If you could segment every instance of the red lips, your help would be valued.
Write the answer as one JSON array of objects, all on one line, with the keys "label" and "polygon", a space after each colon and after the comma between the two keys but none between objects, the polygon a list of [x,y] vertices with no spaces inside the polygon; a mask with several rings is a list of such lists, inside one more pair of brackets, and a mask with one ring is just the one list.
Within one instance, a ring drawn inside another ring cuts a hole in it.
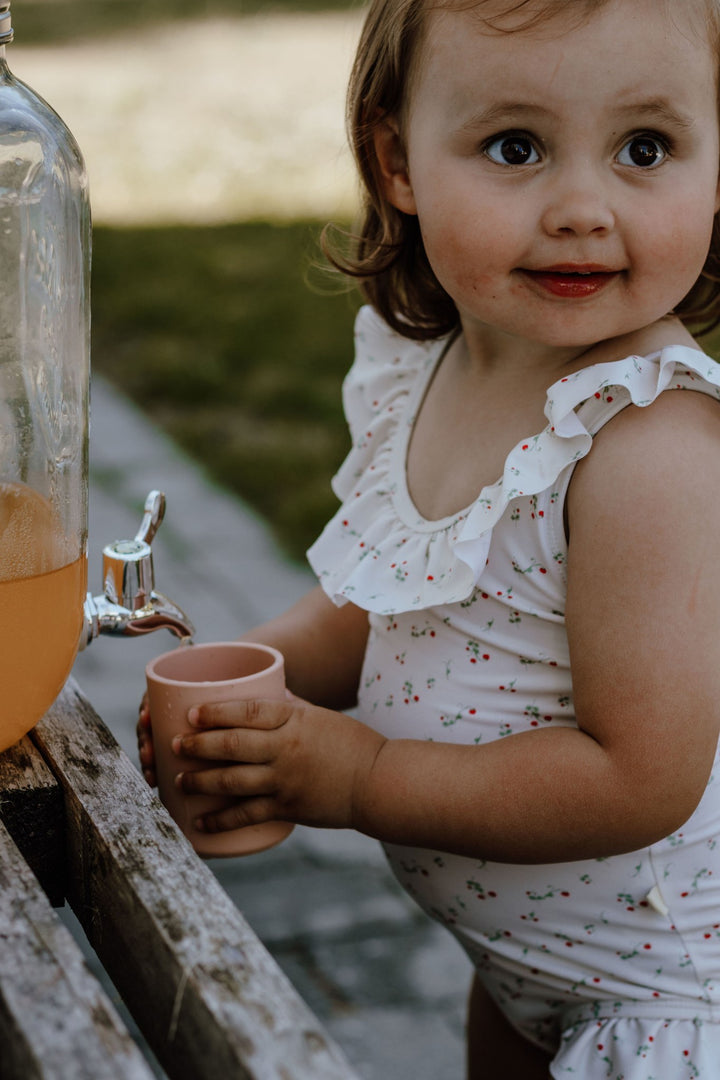
[{"label": "red lips", "polygon": [[603,290],[617,278],[619,271],[594,265],[568,266],[564,265],[534,270],[521,270],[523,275],[542,289],[554,296],[571,299],[580,299],[592,296]]}]

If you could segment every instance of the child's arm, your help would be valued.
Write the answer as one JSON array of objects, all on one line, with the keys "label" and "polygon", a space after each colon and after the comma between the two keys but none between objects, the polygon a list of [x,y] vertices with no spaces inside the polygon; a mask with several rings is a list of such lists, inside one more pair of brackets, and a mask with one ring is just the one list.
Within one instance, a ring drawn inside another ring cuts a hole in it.
[{"label": "child's arm", "polygon": [[273,646],[284,655],[287,687],[294,694],[318,705],[338,709],[351,708],[355,703],[368,633],[368,613],[349,602],[338,608],[328,598],[320,587],[316,587],[283,614],[243,635],[240,639]]},{"label": "child's arm", "polygon": [[317,825],[353,827],[381,839],[503,861],[542,862],[602,856],[651,844],[684,823],[701,798],[712,764],[720,724],[720,577],[714,564],[720,529],[720,417],[717,404],[699,393],[667,393],[648,410],[627,409],[598,436],[592,454],[578,466],[569,497],[570,544],[567,625],[571,651],[578,729],[556,728],[525,733],[473,747],[406,740],[387,740],[351,718],[301,703],[241,703],[200,709],[199,726],[233,725],[232,729],[185,737],[182,752],[249,763],[184,775],[185,791],[227,791],[247,798],[206,822],[210,829],[274,817]]},{"label": "child's arm", "polygon": [[[247,633],[239,639],[273,646],[283,653],[287,686],[295,694],[319,705],[331,708],[348,708],[355,704],[357,691],[368,632],[368,617],[366,612],[350,603],[338,608],[326,596],[320,587],[316,587],[283,614]],[[137,731],[139,757],[145,777],[152,786],[156,783],[155,765],[149,706],[146,694],[140,707]]]}]

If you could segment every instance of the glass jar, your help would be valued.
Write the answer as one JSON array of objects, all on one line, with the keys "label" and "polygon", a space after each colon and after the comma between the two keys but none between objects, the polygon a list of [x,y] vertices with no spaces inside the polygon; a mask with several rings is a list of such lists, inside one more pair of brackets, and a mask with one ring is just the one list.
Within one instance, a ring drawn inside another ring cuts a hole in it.
[{"label": "glass jar", "polygon": [[89,356],[90,214],[86,173],[81,153],[66,125],[43,99],[11,74],[5,58],[5,47],[12,39],[8,1],[0,0],[0,369],[0,731],[0,751],[16,742],[37,722],[56,697],[70,672],[80,640],[87,575],[87,523]]}]

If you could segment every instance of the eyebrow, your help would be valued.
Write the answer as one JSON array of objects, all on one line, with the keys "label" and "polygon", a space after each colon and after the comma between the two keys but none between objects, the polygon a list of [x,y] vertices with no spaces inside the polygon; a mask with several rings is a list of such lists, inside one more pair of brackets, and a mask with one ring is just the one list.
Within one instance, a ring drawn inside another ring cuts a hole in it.
[{"label": "eyebrow", "polygon": [[555,115],[553,111],[531,102],[507,101],[509,102],[499,102],[486,109],[473,114],[461,124],[461,129],[471,130],[480,127],[489,127],[521,121],[528,122],[534,118],[551,117]]},{"label": "eyebrow", "polygon": [[[554,118],[557,114],[552,110],[533,102],[509,101],[497,103],[470,116],[461,126],[461,130],[471,130],[481,127],[492,127],[520,122],[530,123],[541,118]],[[696,124],[693,116],[677,109],[665,98],[631,100],[612,111],[621,120],[625,117],[663,126],[668,125],[682,131],[690,131]]]},{"label": "eyebrow", "polygon": [[645,101],[639,100],[635,102],[631,101],[626,105],[621,106],[617,111],[620,115],[624,114],[630,116],[641,116],[645,119],[661,125],[668,124],[678,129],[690,131],[695,125],[695,118],[691,115],[678,110],[664,98],[658,98]]}]

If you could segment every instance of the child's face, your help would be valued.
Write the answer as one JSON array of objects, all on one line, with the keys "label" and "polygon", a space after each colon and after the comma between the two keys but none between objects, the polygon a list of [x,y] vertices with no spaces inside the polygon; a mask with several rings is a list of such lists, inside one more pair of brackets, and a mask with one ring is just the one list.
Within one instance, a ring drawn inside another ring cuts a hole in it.
[{"label": "child's face", "polygon": [[578,348],[649,325],[674,307],[696,282],[707,254],[718,197],[719,147],[715,56],[707,43],[700,3],[673,5],[650,0],[612,0],[595,15],[566,33],[558,18],[535,30],[490,35],[472,11],[431,11],[412,84],[403,130],[405,153],[385,162],[386,194],[397,208],[418,216],[427,254],[437,278],[457,304],[465,330],[490,328],[555,347]]}]

